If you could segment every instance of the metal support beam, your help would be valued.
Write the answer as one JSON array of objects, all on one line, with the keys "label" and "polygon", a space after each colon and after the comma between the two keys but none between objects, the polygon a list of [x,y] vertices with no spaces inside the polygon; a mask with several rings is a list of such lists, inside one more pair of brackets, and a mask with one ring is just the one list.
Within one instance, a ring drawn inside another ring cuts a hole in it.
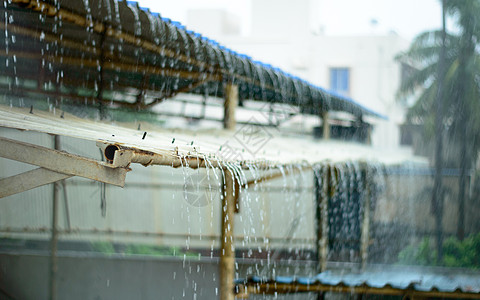
[{"label": "metal support beam", "polygon": [[[223,190],[222,205],[221,236],[220,265],[219,263],[220,273],[220,300],[235,300],[234,290],[235,255],[235,250],[233,230],[235,207],[235,198],[234,194],[235,180],[233,175],[230,170],[225,170],[224,180],[225,184]],[[235,190],[235,195],[239,191]]]},{"label": "metal support beam", "polygon": [[72,175],[64,174],[52,171],[42,168],[38,168],[36,169],[6,178],[0,179],[0,198],[6,197],[15,194],[22,192],[41,186],[72,177]]},{"label": "metal support beam", "polygon": [[[211,81],[220,81],[222,77],[217,74],[207,74],[194,71],[182,70],[178,70],[171,68],[162,68],[154,66],[138,64],[131,62],[127,62],[115,60],[116,57],[106,53],[104,58],[108,59],[102,67],[106,70],[110,70],[115,71],[119,70],[127,72],[138,73],[145,73],[151,75],[157,75],[169,77],[175,77],[190,80],[196,80],[202,84]],[[97,59],[89,58],[79,58],[75,57],[49,54],[42,55],[37,53],[31,52],[16,51],[15,53],[8,53],[4,50],[0,50],[0,56],[15,56],[20,58],[29,59],[40,61],[43,59],[56,64],[79,66],[94,68],[98,68],[98,63]],[[132,104],[132,106],[136,106],[138,104]]]},{"label": "metal support beam", "polygon": [[330,139],[330,132],[329,115],[328,111],[322,111],[322,117],[321,115],[322,120],[323,132],[323,138],[326,139]]},{"label": "metal support beam", "polygon": [[234,130],[236,125],[235,113],[238,102],[238,85],[228,83],[225,87],[224,116],[224,129]]},{"label": "metal support beam", "polygon": [[128,170],[127,168],[118,167],[102,162],[67,153],[62,151],[54,150],[36,145],[16,141],[0,137],[0,156],[9,159],[41,167],[55,172],[73,176],[78,176],[98,181],[123,187],[124,186],[126,174]]},{"label": "metal support beam", "polygon": [[[43,1],[35,0],[13,0],[12,3],[18,3],[23,5],[28,4],[28,7],[34,11],[40,12],[51,17],[56,16],[66,22],[87,28],[92,28],[95,32],[100,33],[105,32],[108,37],[113,38],[154,53],[181,61],[190,65],[197,67],[202,70],[214,69],[215,70],[211,75],[213,80],[220,82],[224,76],[229,76],[231,71],[223,69],[218,69],[214,66],[205,62],[196,60],[173,49],[166,48],[162,45],[158,45],[123,31],[119,28],[105,27],[105,23],[94,22],[86,17],[61,8],[59,10],[53,5]],[[54,42],[69,48],[80,49],[84,52],[95,54],[100,50],[96,47],[85,45],[76,41],[64,38],[59,39],[56,35],[45,33],[42,34],[37,30],[19,26],[13,24],[9,24],[8,29],[15,34],[28,36],[39,40],[41,35],[46,42]],[[237,73],[236,78],[242,81],[280,93],[285,92],[272,85],[269,85],[253,79],[248,76],[243,76]],[[296,93],[288,93],[286,97],[297,97]],[[0,22],[0,30],[6,30],[6,26]],[[112,59],[117,59],[118,55],[116,54]]]}]

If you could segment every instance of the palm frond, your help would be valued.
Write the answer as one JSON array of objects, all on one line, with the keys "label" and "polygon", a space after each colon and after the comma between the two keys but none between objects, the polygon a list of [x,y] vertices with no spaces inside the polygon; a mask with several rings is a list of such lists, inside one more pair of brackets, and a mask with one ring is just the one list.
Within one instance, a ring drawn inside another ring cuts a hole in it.
[{"label": "palm frond", "polygon": [[415,72],[410,73],[401,83],[398,93],[399,97],[407,96],[413,94],[419,87],[423,88],[436,77],[437,63],[432,63],[434,64],[429,65],[422,69]]},{"label": "palm frond", "polygon": [[[396,60],[421,68],[434,62],[438,61],[439,56],[441,49],[442,40],[440,31],[429,31],[420,34],[415,39],[408,50],[403,52],[396,56]],[[447,52],[445,57],[452,57],[457,56],[458,53],[457,48],[451,45],[458,45],[458,37],[453,35],[447,34],[446,39]]]},{"label": "palm frond", "polygon": [[424,91],[419,97],[416,102],[409,110],[407,114],[407,120],[411,123],[421,123],[425,119],[427,115],[431,114],[432,110],[434,110],[434,105],[436,96],[436,92],[438,87],[436,82],[432,82],[432,84],[424,90]]}]

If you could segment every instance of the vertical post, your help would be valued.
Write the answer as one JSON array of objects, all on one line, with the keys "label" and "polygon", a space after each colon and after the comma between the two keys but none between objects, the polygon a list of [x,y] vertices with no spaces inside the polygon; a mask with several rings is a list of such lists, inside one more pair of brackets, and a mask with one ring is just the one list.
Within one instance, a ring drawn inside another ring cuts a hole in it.
[{"label": "vertical post", "polygon": [[66,184],[65,180],[62,180],[61,183],[63,194],[65,210],[65,217],[67,230],[71,231],[71,224],[69,212],[69,208],[68,201]]},{"label": "vertical post", "polygon": [[366,144],[368,145],[372,145],[372,126],[368,125],[366,125],[367,127],[367,135]]},{"label": "vertical post", "polygon": [[[235,256],[235,251],[233,231],[234,219],[235,203],[234,189],[235,184],[233,176],[230,170],[225,170],[225,184],[223,189],[221,230],[220,269],[220,300],[234,300],[234,278]],[[239,190],[235,190],[236,194]]]},{"label": "vertical post", "polygon": [[233,85],[235,84],[228,83],[225,87],[224,116],[223,124],[225,129],[231,130],[235,129],[236,123],[235,114],[236,108],[238,104],[238,85]]},{"label": "vertical post", "polygon": [[367,177],[367,172],[366,165],[364,165],[361,170],[364,187],[364,192],[365,196],[363,211],[362,225],[361,238],[361,246],[360,250],[361,258],[361,270],[365,270],[368,258],[368,249],[370,237],[369,235],[370,227],[370,206],[371,196],[369,185],[367,181],[368,175]]},{"label": "vertical post", "polygon": [[234,213],[236,214],[240,213],[240,185],[238,181],[239,180],[235,180],[234,185],[235,194],[234,199]]},{"label": "vertical post", "polygon": [[201,117],[203,119],[205,118],[206,112],[207,99],[207,95],[204,95],[202,100],[202,104]]},{"label": "vertical post", "polygon": [[361,142],[363,142],[370,145],[371,143],[371,138],[372,126],[371,126],[367,123],[363,121],[363,117],[362,115],[356,118],[355,125],[357,128],[357,133],[361,139]]},{"label": "vertical post", "polygon": [[[322,272],[326,270],[327,257],[328,251],[328,198],[327,194],[329,182],[329,174],[330,172],[329,167],[327,167],[325,173],[321,175],[320,171],[314,174],[315,179],[316,203],[316,249],[318,265],[317,266],[317,272]],[[320,186],[319,177],[323,178],[321,179],[322,186]]]},{"label": "vertical post", "polygon": [[320,243],[321,253],[321,272],[325,271],[327,268],[328,243],[329,238],[328,215],[328,206],[330,194],[328,191],[332,188],[331,177],[331,170],[330,172],[331,167],[329,166],[325,175],[324,173],[324,181],[325,183],[322,189],[321,210],[322,214],[321,218],[322,230],[321,245]]},{"label": "vertical post", "polygon": [[[52,213],[51,238],[51,246],[49,276],[49,299],[53,300],[57,299],[57,293],[56,284],[58,264],[57,263],[58,232],[58,214],[59,192],[59,183],[55,182],[53,185]],[[54,147],[56,150],[60,150],[60,137],[56,135],[54,137]]]},{"label": "vertical post", "polygon": [[317,268],[317,272],[321,272],[321,251],[322,229],[322,211],[321,207],[322,199],[322,194],[321,190],[324,184],[323,180],[321,181],[322,185],[320,185],[320,175],[321,169],[316,172],[314,168],[314,175],[315,197],[315,206],[316,210],[315,217],[315,223],[316,245],[316,252]]},{"label": "vertical post", "polygon": [[321,115],[323,126],[323,138],[326,139],[330,139],[330,132],[331,134],[329,120],[329,115],[328,111],[324,110],[323,112],[322,110],[322,117]]}]

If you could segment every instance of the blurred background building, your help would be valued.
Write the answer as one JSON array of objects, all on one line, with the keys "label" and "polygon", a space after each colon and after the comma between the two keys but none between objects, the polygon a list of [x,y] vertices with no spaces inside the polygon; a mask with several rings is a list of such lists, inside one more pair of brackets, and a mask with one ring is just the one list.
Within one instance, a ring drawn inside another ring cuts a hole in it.
[{"label": "blurred background building", "polygon": [[[398,53],[407,49],[409,42],[394,32],[380,29],[377,20],[371,20],[371,33],[352,36],[339,36],[325,35],[323,28],[312,29],[312,25],[319,17],[318,2],[307,0],[293,1],[283,0],[262,0],[251,2],[251,19],[245,20],[225,9],[193,9],[187,11],[187,27],[215,39],[238,52],[246,54],[257,60],[271,64],[299,77],[307,80],[316,85],[324,87],[351,98],[372,109],[388,117],[388,120],[370,120],[374,125],[372,136],[372,145],[384,148],[400,147],[400,125],[403,124],[406,107],[395,99],[401,81],[402,65],[394,59]],[[249,33],[243,34],[241,29],[245,27],[244,22],[251,22]],[[305,122],[304,118],[300,117],[291,121],[290,126],[295,126],[295,122]]]}]

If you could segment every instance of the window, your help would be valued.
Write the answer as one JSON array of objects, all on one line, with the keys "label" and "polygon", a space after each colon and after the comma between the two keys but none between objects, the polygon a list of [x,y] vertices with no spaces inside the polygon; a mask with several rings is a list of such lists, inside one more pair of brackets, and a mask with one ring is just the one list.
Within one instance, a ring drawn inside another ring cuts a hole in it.
[{"label": "window", "polygon": [[350,86],[349,81],[349,69],[347,68],[331,68],[330,71],[330,89],[342,95],[349,95]]}]

